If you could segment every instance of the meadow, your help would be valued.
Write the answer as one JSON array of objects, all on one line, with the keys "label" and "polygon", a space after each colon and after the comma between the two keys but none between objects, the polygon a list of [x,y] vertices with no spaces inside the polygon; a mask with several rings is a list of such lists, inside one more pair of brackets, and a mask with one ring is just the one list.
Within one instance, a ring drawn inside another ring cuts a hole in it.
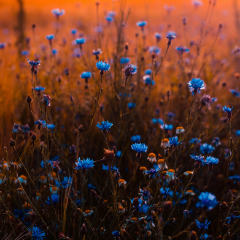
[{"label": "meadow", "polygon": [[125,1],[50,1],[34,2],[27,0],[8,1],[0,4],[1,23],[0,42],[0,202],[0,239],[8,240],[32,239],[36,240],[49,239],[100,239],[215,240],[240,240],[240,172],[239,160],[240,126],[239,122],[240,40],[240,3],[236,0],[230,2],[213,0],[207,1],[194,0],[184,1]]}]

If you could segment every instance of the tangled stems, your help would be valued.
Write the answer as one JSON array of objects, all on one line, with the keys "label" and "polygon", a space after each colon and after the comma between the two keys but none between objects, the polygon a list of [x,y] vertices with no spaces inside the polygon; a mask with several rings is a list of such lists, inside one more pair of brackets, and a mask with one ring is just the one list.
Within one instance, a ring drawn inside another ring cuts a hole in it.
[{"label": "tangled stems", "polygon": [[178,200],[175,204],[168,218],[164,224],[163,227],[164,228],[170,219],[176,207],[181,200],[187,190],[187,189],[189,186],[196,172],[196,170],[194,170],[191,177],[188,182],[186,186]]}]

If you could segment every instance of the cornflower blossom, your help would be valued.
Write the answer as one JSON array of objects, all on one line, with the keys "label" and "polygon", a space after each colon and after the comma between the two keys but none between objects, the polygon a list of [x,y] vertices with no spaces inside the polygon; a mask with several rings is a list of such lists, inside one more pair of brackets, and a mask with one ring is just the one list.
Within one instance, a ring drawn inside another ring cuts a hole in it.
[{"label": "cornflower blossom", "polygon": [[212,144],[216,146],[216,147],[221,145],[221,143],[219,137],[213,137]]},{"label": "cornflower blossom", "polygon": [[144,201],[150,201],[148,200],[152,198],[152,197],[149,191],[150,190],[144,189],[145,190],[140,189],[140,194],[139,192],[140,199],[142,199]]},{"label": "cornflower blossom", "polygon": [[47,34],[46,39],[49,40],[50,46],[52,44],[52,40],[56,37],[52,34],[49,35],[48,36]]},{"label": "cornflower blossom", "polygon": [[80,49],[82,49],[82,43],[83,45],[86,41],[85,38],[77,38],[75,41],[76,44],[79,45]]},{"label": "cornflower blossom", "polygon": [[190,92],[192,92],[192,96],[193,95],[198,92],[199,94],[201,91],[201,90],[205,89],[205,85],[204,81],[199,78],[193,78],[192,80],[188,82],[188,87],[189,85]]},{"label": "cornflower blossom", "polygon": [[[102,169],[106,171],[109,171],[109,166],[102,164]],[[111,166],[111,171],[118,171],[118,168],[115,166]]]},{"label": "cornflower blossom", "polygon": [[163,186],[160,190],[160,194],[164,195],[164,198],[167,198],[168,196],[173,197],[173,191],[169,190],[171,189],[167,187],[168,188],[163,188]]},{"label": "cornflower blossom", "polygon": [[229,119],[232,117],[232,112],[233,106],[232,108],[225,106],[223,108],[224,113],[225,112],[226,112]]},{"label": "cornflower blossom", "polygon": [[65,10],[61,9],[63,10],[61,10],[57,8],[58,9],[53,9],[52,12],[55,16],[56,18],[60,18],[58,17],[65,14]]},{"label": "cornflower blossom", "polygon": [[51,100],[52,100],[50,96],[45,94],[43,96],[43,100],[42,100],[45,106],[50,106],[51,104]]},{"label": "cornflower blossom", "polygon": [[175,39],[177,35],[176,34],[176,33],[172,31],[168,31],[170,32],[167,32],[166,37],[168,40],[168,44],[167,42],[168,48],[171,44],[173,39]]},{"label": "cornflower blossom", "polygon": [[227,222],[227,224],[233,224],[233,223],[235,219],[239,219],[240,218],[240,214],[239,216],[236,216],[232,214],[230,216],[226,218]]},{"label": "cornflower blossom", "polygon": [[194,144],[196,144],[201,143],[201,139],[196,138],[192,138],[189,142],[189,143]]},{"label": "cornflower blossom", "polygon": [[137,152],[138,153],[142,153],[147,151],[148,147],[148,146],[142,143],[136,143],[131,145],[131,149]]},{"label": "cornflower blossom", "polygon": [[197,162],[202,163],[204,163],[202,164],[206,163],[205,157],[200,155],[196,156],[198,155],[191,155],[189,156]]},{"label": "cornflower blossom", "polygon": [[154,168],[149,169],[151,170],[145,170],[144,173],[146,175],[151,179],[155,178],[158,173],[158,171]]},{"label": "cornflower blossom", "polygon": [[234,95],[232,96],[239,97],[240,97],[240,90],[239,92],[236,88],[236,90],[234,89],[230,89],[230,92]]},{"label": "cornflower blossom", "polygon": [[181,54],[190,52],[188,51],[190,50],[186,47],[184,46],[181,46],[174,48]]},{"label": "cornflower blossom", "polygon": [[212,99],[209,95],[205,95],[205,93],[201,99],[201,102],[202,106],[207,106],[209,110],[210,108],[211,110]]},{"label": "cornflower blossom", "polygon": [[76,166],[75,169],[79,170],[81,169],[85,171],[89,169],[94,167],[95,165],[94,166],[94,161],[89,158],[81,160],[80,157],[76,163],[75,161]]},{"label": "cornflower blossom", "polygon": [[81,72],[83,73],[79,76],[83,79],[85,79],[86,84],[87,83],[89,78],[91,78],[92,75],[91,72]]},{"label": "cornflower blossom", "polygon": [[130,62],[130,59],[128,58],[124,58],[124,57],[120,59],[120,64],[126,64]]},{"label": "cornflower blossom", "polygon": [[192,3],[196,8],[203,5],[202,1],[198,0],[192,0]]},{"label": "cornflower blossom", "polygon": [[171,146],[175,147],[179,145],[178,137],[176,135],[175,137],[169,138],[169,142],[170,146]]},{"label": "cornflower blossom", "polygon": [[129,64],[131,65],[127,65],[123,70],[125,74],[126,80],[129,76],[133,76],[131,75],[136,74],[137,70],[137,67],[135,65]]},{"label": "cornflower blossom", "polygon": [[162,39],[162,35],[161,34],[156,32],[154,35],[155,35],[157,42],[158,42]]},{"label": "cornflower blossom", "polygon": [[55,204],[59,202],[59,195],[57,194],[52,194],[51,196],[51,200],[50,200],[49,196],[48,198],[45,202],[49,205],[51,205],[51,201],[53,204]]},{"label": "cornflower blossom", "polygon": [[147,24],[147,22],[145,21],[140,21],[136,23],[137,26],[141,28],[142,32],[144,29],[144,28]]},{"label": "cornflower blossom", "polygon": [[131,141],[137,143],[135,142],[140,142],[141,140],[141,136],[139,135],[135,135],[131,137]]},{"label": "cornflower blossom", "polygon": [[117,238],[121,237],[120,236],[120,235],[119,231],[115,230],[112,232],[112,235]]},{"label": "cornflower blossom", "polygon": [[21,130],[21,125],[19,124],[15,124],[15,122],[12,129],[12,133],[17,133],[21,131],[22,129]]},{"label": "cornflower blossom", "polygon": [[238,137],[240,137],[240,130],[236,130],[235,135]]},{"label": "cornflower blossom", "polygon": [[96,67],[102,72],[107,71],[110,69],[110,65],[108,63],[101,61],[100,61],[96,63]]},{"label": "cornflower blossom", "polygon": [[55,180],[55,185],[56,183],[57,187],[60,187],[58,188],[63,187],[65,189],[69,187],[71,187],[72,183],[72,179],[73,181],[72,177],[64,177],[63,181],[61,181],[61,185],[58,181]]},{"label": "cornflower blossom", "polygon": [[200,150],[202,154],[208,154],[212,153],[215,149],[212,145],[205,143],[200,146]]},{"label": "cornflower blossom", "polygon": [[45,232],[40,229],[39,227],[35,226],[33,226],[33,227],[29,229],[29,231],[31,234],[31,238],[34,240],[42,240],[46,238],[46,236]]},{"label": "cornflower blossom", "polygon": [[107,121],[102,121],[101,123],[97,123],[97,125],[96,126],[101,130],[104,132],[109,132],[111,127],[112,127],[113,124]]},{"label": "cornflower blossom", "polygon": [[211,222],[208,222],[207,218],[205,222],[199,222],[199,221],[195,219],[197,227],[202,230],[204,230],[208,229],[208,227]]},{"label": "cornflower blossom", "polygon": [[216,196],[211,193],[207,192],[202,192],[198,197],[199,201],[200,200],[196,205],[196,207],[201,207],[199,208],[203,207],[207,208],[209,210],[213,209],[218,203],[217,199],[216,201]]}]

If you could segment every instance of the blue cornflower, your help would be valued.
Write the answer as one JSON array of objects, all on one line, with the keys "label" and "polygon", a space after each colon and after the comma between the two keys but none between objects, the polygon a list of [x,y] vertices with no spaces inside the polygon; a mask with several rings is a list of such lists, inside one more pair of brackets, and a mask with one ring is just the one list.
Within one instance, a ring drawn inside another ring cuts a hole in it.
[{"label": "blue cornflower", "polygon": [[200,239],[203,240],[204,240],[213,239],[208,237],[211,236],[205,233],[204,235],[201,235]]},{"label": "blue cornflower", "polygon": [[55,9],[53,9],[52,12],[57,18],[60,16],[65,14],[65,10]]},{"label": "blue cornflower", "polygon": [[139,135],[135,135],[131,137],[131,141],[137,143],[135,142],[140,142],[141,140],[141,136]]},{"label": "blue cornflower", "polygon": [[201,139],[195,138],[193,138],[188,142],[192,144],[197,144],[201,142]]},{"label": "blue cornflower", "polygon": [[52,194],[51,197],[51,199],[48,197],[48,198],[45,202],[49,205],[51,205],[51,202],[52,199],[52,203],[55,204],[59,202],[59,195],[57,194]]},{"label": "blue cornflower", "polygon": [[188,82],[188,87],[189,85],[190,92],[192,92],[192,96],[193,95],[198,92],[198,93],[203,89],[205,89],[205,85],[204,81],[199,78],[193,78],[192,80]]},{"label": "blue cornflower", "polygon": [[1,43],[0,41],[0,49],[4,49],[6,45],[5,43]]},{"label": "blue cornflower", "polygon": [[102,52],[102,51],[99,47],[97,50],[93,50],[93,55],[96,56],[100,55]]},{"label": "blue cornflower", "polygon": [[145,21],[140,21],[135,24],[140,27],[141,27],[142,30],[145,28],[143,27],[147,25],[147,22]]},{"label": "blue cornflower", "polygon": [[85,38],[77,38],[75,41],[76,44],[80,45],[80,46],[86,42]]},{"label": "blue cornflower", "polygon": [[234,183],[235,184],[239,182],[240,182],[240,176],[238,175],[233,175],[235,176],[230,176],[229,179],[231,179],[235,180]]},{"label": "blue cornflower", "polygon": [[169,138],[169,144],[174,147],[177,147],[175,146],[179,145],[178,137],[176,135],[175,137]]},{"label": "blue cornflower", "polygon": [[153,179],[154,178],[155,178],[158,173],[158,171],[154,168],[149,169],[151,170],[145,170],[144,173],[146,175],[148,175],[148,177]]},{"label": "blue cornflower", "polygon": [[[109,166],[102,164],[102,169],[106,171],[109,171]],[[118,168],[115,166],[111,166],[111,171],[118,171]]]},{"label": "blue cornflower", "polygon": [[199,156],[195,155],[190,155],[191,158],[198,162],[203,163],[201,162],[206,162],[205,158],[203,157],[205,156],[197,155]]},{"label": "blue cornflower", "polygon": [[164,124],[160,126],[163,128],[163,126],[165,130],[172,130],[173,129],[173,125],[171,124],[165,124],[165,127]]},{"label": "blue cornflower", "polygon": [[72,35],[75,35],[77,33],[77,29],[72,29],[71,32]]},{"label": "blue cornflower", "polygon": [[232,111],[233,107],[231,108],[230,108],[226,106],[224,106],[223,109],[223,111],[227,113],[229,119],[230,119],[232,115]]},{"label": "blue cornflower", "polygon": [[209,210],[213,209],[218,203],[217,199],[216,201],[216,196],[211,193],[207,192],[202,192],[198,197],[199,201],[200,200],[196,205],[196,207],[205,207]]},{"label": "blue cornflower", "polygon": [[134,65],[130,64],[126,66],[125,67],[123,70],[125,72],[125,76],[127,77],[132,76],[132,75],[137,73],[137,67]]},{"label": "blue cornflower", "polygon": [[226,218],[227,222],[227,224],[231,224],[235,221],[233,220],[240,218],[240,214],[239,216],[234,216],[232,213],[230,216]]},{"label": "blue cornflower", "polygon": [[83,79],[87,79],[90,78],[92,74],[90,73],[92,72],[81,72],[83,73],[79,76]]},{"label": "blue cornflower", "polygon": [[130,62],[130,59],[128,58],[121,58],[120,60],[120,64],[126,64]]},{"label": "blue cornflower", "polygon": [[152,71],[151,69],[147,69],[146,71],[145,69],[145,74],[147,75],[151,75]]},{"label": "blue cornflower", "polygon": [[151,78],[151,76],[149,75],[144,75],[143,78],[144,82],[146,85],[150,85],[151,83],[152,87],[155,83]]},{"label": "blue cornflower", "polygon": [[205,143],[200,146],[200,150],[202,154],[208,154],[212,153],[215,149],[212,145]]},{"label": "blue cornflower", "polygon": [[232,96],[240,97],[240,91],[234,89],[230,89],[230,92],[234,95]]},{"label": "blue cornflower", "polygon": [[48,35],[46,37],[49,41],[53,40],[55,36],[52,34]]},{"label": "blue cornflower", "polygon": [[139,212],[145,213],[146,214],[147,213],[150,206],[149,206],[146,204],[142,204],[142,205],[138,207]]},{"label": "blue cornflower", "polygon": [[119,231],[114,230],[112,233],[113,236],[118,238],[120,235]]},{"label": "blue cornflower", "polygon": [[94,189],[95,189],[97,188],[93,185],[89,183],[90,184],[87,184],[88,189],[91,189],[89,190]]},{"label": "blue cornflower", "polygon": [[17,133],[21,131],[21,125],[20,124],[16,124],[14,123],[12,131],[12,133]]},{"label": "blue cornflower", "polygon": [[121,151],[117,151],[115,155],[117,157],[121,157],[122,156],[122,152]]},{"label": "blue cornflower", "polygon": [[137,152],[138,153],[142,153],[147,151],[148,147],[148,146],[142,143],[135,143],[131,145],[131,149]]},{"label": "blue cornflower", "polygon": [[208,164],[218,164],[219,163],[219,159],[211,156],[207,156],[209,157],[206,157],[206,162],[207,160]]},{"label": "blue cornflower", "polygon": [[45,232],[41,230],[41,229],[36,226],[33,226],[31,230],[30,228],[29,231],[33,233],[31,235],[32,239],[37,240],[42,240],[46,238],[46,236]]},{"label": "blue cornflower", "polygon": [[183,213],[185,218],[189,218],[190,215],[190,211],[188,210],[183,210]]},{"label": "blue cornflower", "polygon": [[236,130],[235,135],[236,133],[236,136],[240,137],[240,130]]},{"label": "blue cornflower", "polygon": [[170,41],[176,38],[177,35],[176,34],[174,31],[169,31],[168,33],[167,31],[166,38]]},{"label": "blue cornflower", "polygon": [[150,47],[149,48],[149,52],[152,54],[156,54],[157,55],[161,53],[161,49],[156,46],[152,46]]},{"label": "blue cornflower", "polygon": [[29,54],[29,51],[25,50],[24,50],[20,53],[24,56],[25,56]]},{"label": "blue cornflower", "polygon": [[202,6],[203,2],[202,4],[202,1],[198,0],[192,0],[192,4],[197,8],[197,7]]},{"label": "blue cornflower", "polygon": [[67,178],[69,177],[64,177],[63,181],[61,181],[61,185],[58,181],[55,181],[55,185],[56,183],[57,187],[61,187],[66,188],[71,186],[73,178],[72,180],[72,177]]},{"label": "blue cornflower", "polygon": [[75,163],[76,165],[75,169],[79,170],[80,169],[86,170],[92,168],[94,165],[95,167],[94,162],[94,161],[89,158],[82,160],[79,158],[77,162]]},{"label": "blue cornflower", "polygon": [[112,16],[108,15],[106,17],[106,21],[109,23],[111,23],[114,19]]},{"label": "blue cornflower", "polygon": [[180,46],[175,48],[177,49],[176,50],[181,54],[186,53],[184,52],[188,53],[189,51],[190,50],[186,47]]},{"label": "blue cornflower", "polygon": [[156,32],[155,35],[155,36],[157,40],[158,43],[161,39],[162,37],[162,35],[161,34]]},{"label": "blue cornflower", "polygon": [[135,103],[129,102],[131,103],[127,103],[129,104],[127,105],[129,109],[131,109],[135,108],[136,104],[137,103]]},{"label": "blue cornflower", "polygon": [[144,189],[145,190],[140,189],[140,191],[139,195],[142,200],[146,200],[146,201],[150,199],[152,197],[149,191],[150,190]]},{"label": "blue cornflower", "polygon": [[55,55],[57,54],[58,50],[56,49],[52,49],[52,54]]},{"label": "blue cornflower", "polygon": [[34,67],[38,67],[36,66],[40,65],[41,61],[36,61],[27,59],[27,60],[30,65],[30,66]]},{"label": "blue cornflower", "polygon": [[37,86],[35,88],[31,88],[34,90],[40,93],[40,92],[45,90],[45,87]]},{"label": "blue cornflower", "polygon": [[169,190],[171,189],[169,188],[168,187],[164,189],[163,186],[160,190],[160,194],[163,194],[166,199],[168,196],[173,197],[173,191]]},{"label": "blue cornflower", "polygon": [[212,103],[217,102],[217,98],[216,97],[214,98],[213,96],[212,101]]},{"label": "blue cornflower", "polygon": [[208,227],[211,222],[208,222],[207,218],[204,224],[204,222],[199,222],[199,221],[195,219],[197,227],[202,230],[208,229]]},{"label": "blue cornflower", "polygon": [[100,130],[105,131],[110,131],[110,127],[111,128],[113,124],[107,121],[102,121],[101,123],[97,123],[97,125],[96,125]]},{"label": "blue cornflower", "polygon": [[44,104],[44,105],[49,106],[51,105],[51,97],[48,95],[44,94],[43,96],[43,100],[42,100]]},{"label": "blue cornflower", "polygon": [[110,69],[110,65],[108,63],[101,61],[100,61],[96,63],[96,67],[102,72],[104,71],[108,71]]},{"label": "blue cornflower", "polygon": [[212,144],[216,146],[216,147],[220,145],[221,145],[221,143],[219,137],[214,137],[212,141]]}]

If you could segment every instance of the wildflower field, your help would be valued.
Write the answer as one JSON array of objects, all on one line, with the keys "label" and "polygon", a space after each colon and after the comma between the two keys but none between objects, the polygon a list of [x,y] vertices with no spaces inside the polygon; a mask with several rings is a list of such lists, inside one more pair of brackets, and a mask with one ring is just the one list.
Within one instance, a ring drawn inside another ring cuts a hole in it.
[{"label": "wildflower field", "polygon": [[0,240],[84,239],[197,240],[240,240],[240,167],[239,162],[240,144],[240,33],[240,1],[194,0],[162,1],[150,0],[84,1],[80,2],[58,0],[37,2],[26,0],[1,1],[0,44],[0,221]]}]

